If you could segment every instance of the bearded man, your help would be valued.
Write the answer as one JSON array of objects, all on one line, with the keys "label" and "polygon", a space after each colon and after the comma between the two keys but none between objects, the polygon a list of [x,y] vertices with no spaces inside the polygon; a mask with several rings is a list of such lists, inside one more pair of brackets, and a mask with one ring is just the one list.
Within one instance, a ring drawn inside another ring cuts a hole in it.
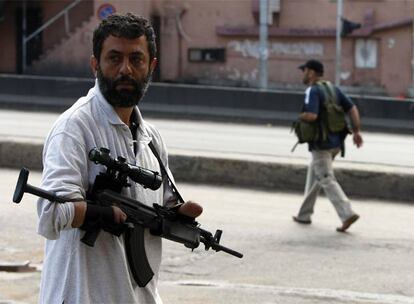
[{"label": "bearded man", "polygon": [[[93,55],[91,59],[91,67],[97,79],[93,88],[58,118],[48,135],[44,145],[42,187],[69,199],[65,204],[56,204],[43,199],[38,200],[39,232],[46,240],[39,303],[81,303],[162,303],[157,288],[158,272],[161,260],[161,238],[145,232],[146,253],[155,277],[144,287],[139,287],[131,274],[124,247],[125,239],[123,235],[118,236],[106,231],[101,231],[93,248],[80,241],[90,225],[99,223],[117,226],[128,220],[126,215],[118,206],[103,207],[86,203],[86,196],[96,177],[104,168],[88,160],[88,152],[95,147],[104,147],[110,150],[113,157],[123,156],[128,163],[141,166],[161,173],[160,163],[148,145],[151,141],[160,156],[161,161],[169,174],[167,150],[157,129],[142,118],[138,104],[144,95],[157,62],[156,53],[155,35],[152,27],[146,19],[131,14],[111,16],[101,22],[93,34]],[[165,175],[162,186],[155,192],[136,183],[123,190],[122,194],[151,206],[154,202],[163,205],[176,204],[177,199]],[[178,212],[191,217],[197,217],[203,209],[191,201],[178,205]]]}]

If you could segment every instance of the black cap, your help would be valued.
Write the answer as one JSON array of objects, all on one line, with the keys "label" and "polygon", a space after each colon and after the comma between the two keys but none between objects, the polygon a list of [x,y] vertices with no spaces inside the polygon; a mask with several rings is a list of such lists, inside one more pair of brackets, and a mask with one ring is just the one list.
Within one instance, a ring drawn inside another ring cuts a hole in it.
[{"label": "black cap", "polygon": [[321,75],[323,75],[324,71],[324,69],[323,65],[320,61],[312,59],[310,60],[309,60],[304,64],[299,66],[298,68],[302,70],[302,71],[306,68],[313,70],[317,73]]}]

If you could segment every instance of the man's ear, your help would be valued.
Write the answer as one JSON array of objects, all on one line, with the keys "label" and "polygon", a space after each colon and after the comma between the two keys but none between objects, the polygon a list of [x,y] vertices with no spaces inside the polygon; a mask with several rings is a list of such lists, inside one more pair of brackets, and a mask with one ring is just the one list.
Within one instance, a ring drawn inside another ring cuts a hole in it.
[{"label": "man's ear", "polygon": [[151,62],[150,65],[150,73],[152,73],[155,69],[157,65],[158,61],[156,57],[154,57]]},{"label": "man's ear", "polygon": [[314,78],[318,77],[318,73],[317,75],[316,71],[312,70],[310,70],[311,76]]},{"label": "man's ear", "polygon": [[92,55],[90,59],[90,64],[92,71],[96,78],[98,67],[98,61],[94,55]]}]

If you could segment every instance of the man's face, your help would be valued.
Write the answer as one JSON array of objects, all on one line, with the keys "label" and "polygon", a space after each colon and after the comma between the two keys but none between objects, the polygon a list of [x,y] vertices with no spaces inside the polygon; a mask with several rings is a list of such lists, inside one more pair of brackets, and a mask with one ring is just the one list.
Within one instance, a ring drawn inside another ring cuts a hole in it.
[{"label": "man's face", "polygon": [[305,67],[303,71],[303,79],[302,77],[303,84],[308,85],[310,82],[312,74],[312,70],[309,69]]},{"label": "man's face", "polygon": [[110,104],[117,107],[130,107],[138,104],[138,103],[144,95],[149,82],[154,63],[150,63],[150,59],[147,41],[145,35],[132,39],[116,37],[111,35],[107,37],[103,44],[99,62],[96,60],[94,68],[96,70],[99,86],[102,93]]}]

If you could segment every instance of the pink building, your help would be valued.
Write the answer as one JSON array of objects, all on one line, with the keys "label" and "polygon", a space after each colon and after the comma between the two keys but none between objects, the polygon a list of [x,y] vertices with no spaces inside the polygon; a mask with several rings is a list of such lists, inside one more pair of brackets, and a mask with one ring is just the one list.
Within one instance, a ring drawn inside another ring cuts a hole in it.
[{"label": "pink building", "polygon": [[[112,12],[134,12],[148,17],[153,23],[159,38],[159,68],[154,80],[162,81],[256,87],[258,82],[259,34],[258,16],[260,0],[90,0],[62,0],[14,1],[2,0],[0,4],[1,19],[0,24],[0,40],[3,47],[0,62],[0,73],[22,73],[49,75],[72,76],[92,76],[89,70],[89,59],[92,47],[91,39],[93,30],[100,19]],[[342,39],[342,63],[341,84],[356,91],[381,93],[393,96],[406,95],[412,84],[414,0],[344,0],[344,17],[351,21],[361,23],[362,27]],[[270,88],[297,88],[301,86],[301,75],[297,67],[307,59],[314,58],[324,61],[327,79],[335,80],[335,68],[336,0],[269,0],[268,76]],[[26,20],[26,36],[59,14],[59,18],[42,32],[26,43],[26,65],[23,64],[22,37],[24,20]]]}]

